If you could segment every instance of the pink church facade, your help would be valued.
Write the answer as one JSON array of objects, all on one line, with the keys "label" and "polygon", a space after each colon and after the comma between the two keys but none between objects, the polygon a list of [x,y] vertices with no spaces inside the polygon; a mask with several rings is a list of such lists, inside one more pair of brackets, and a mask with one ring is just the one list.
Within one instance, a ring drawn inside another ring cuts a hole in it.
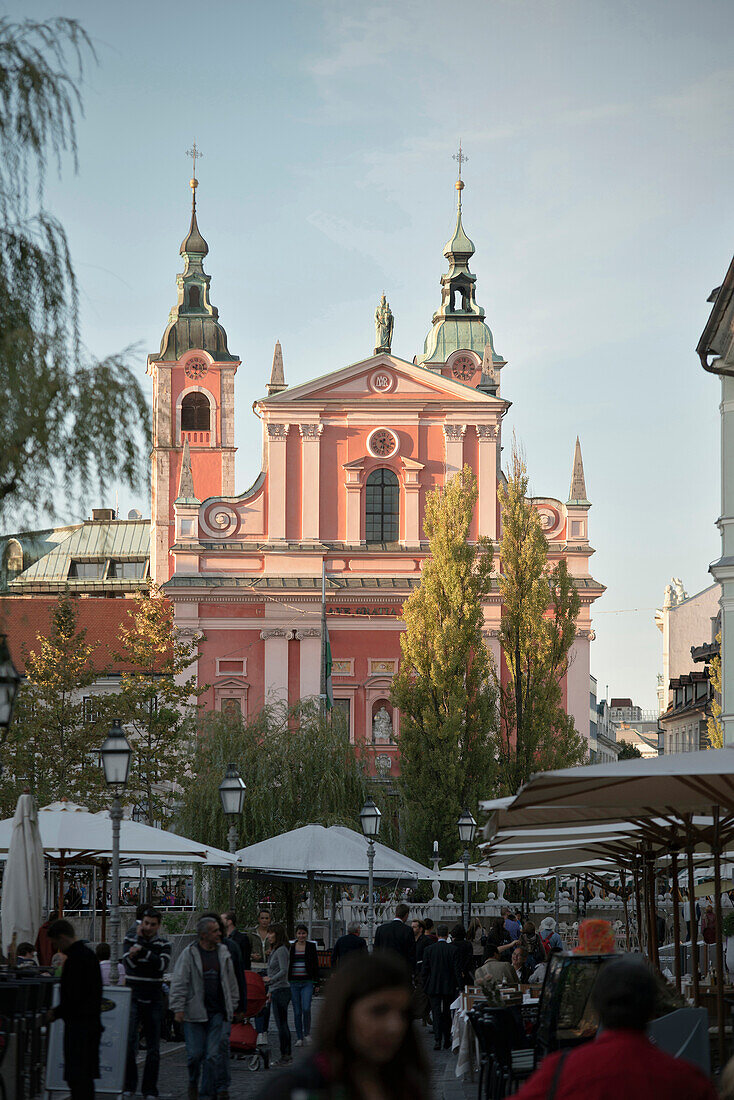
[{"label": "pink church facade", "polygon": [[[203,704],[253,715],[269,698],[295,701],[320,694],[321,576],[325,565],[327,621],[332,651],[334,701],[345,711],[352,740],[366,745],[382,775],[397,773],[400,717],[389,701],[390,683],[400,661],[401,606],[418,582],[429,550],[422,527],[426,495],[468,463],[477,475],[479,498],[471,534],[498,539],[502,422],[510,404],[500,393],[500,372],[505,365],[475,298],[475,279],[467,266],[475,248],[463,231],[460,180],[456,231],[444,250],[450,268],[441,280],[442,298],[421,354],[411,363],[391,354],[392,317],[384,300],[376,314],[377,347],[369,357],[299,386],[286,386],[281,349],[277,344],[267,395],[253,405],[263,434],[263,468],[247,492],[235,494],[233,426],[238,359],[229,353],[226,334],[209,299],[209,278],[202,269],[207,250],[193,211],[190,231],[181,247],[185,270],[178,278],[178,297],[158,354],[149,357],[154,407],[151,572],[174,603],[176,622],[183,633],[204,635],[197,672],[199,683],[209,685]],[[580,733],[589,736],[589,650],[592,604],[605,590],[589,573],[588,508],[580,450],[577,444],[569,499],[536,498],[553,560],[564,555],[580,591],[581,609],[571,663],[564,685],[564,701]],[[498,630],[502,606],[494,592],[485,606],[485,639],[496,663],[501,664]]]}]

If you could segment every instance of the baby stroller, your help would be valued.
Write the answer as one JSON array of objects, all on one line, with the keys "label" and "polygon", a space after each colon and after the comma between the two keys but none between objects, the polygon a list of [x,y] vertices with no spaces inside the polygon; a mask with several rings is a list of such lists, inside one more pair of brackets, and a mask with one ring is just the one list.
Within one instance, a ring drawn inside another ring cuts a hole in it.
[{"label": "baby stroller", "polygon": [[248,1068],[254,1072],[262,1068],[267,1069],[269,1065],[269,1049],[265,1046],[257,1046],[257,1032],[250,1021],[264,1008],[267,997],[265,984],[261,975],[249,970],[245,972],[247,991],[246,1021],[232,1024],[230,1032],[230,1056],[241,1060],[248,1057]]}]

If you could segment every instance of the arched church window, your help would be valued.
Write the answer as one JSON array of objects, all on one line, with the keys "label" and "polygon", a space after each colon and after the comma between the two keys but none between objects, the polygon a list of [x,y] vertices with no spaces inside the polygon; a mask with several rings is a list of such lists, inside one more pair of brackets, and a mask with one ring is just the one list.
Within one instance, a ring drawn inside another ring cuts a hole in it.
[{"label": "arched church window", "polygon": [[208,399],[203,393],[193,392],[185,395],[182,401],[181,410],[181,431],[210,431],[210,407]]},{"label": "arched church window", "polygon": [[200,288],[197,286],[191,286],[189,289],[188,299],[189,297],[189,306],[192,308],[200,308]]},{"label": "arched church window", "polygon": [[370,473],[366,482],[366,542],[371,543],[395,542],[398,538],[399,520],[399,485],[397,476],[391,469],[379,468]]}]

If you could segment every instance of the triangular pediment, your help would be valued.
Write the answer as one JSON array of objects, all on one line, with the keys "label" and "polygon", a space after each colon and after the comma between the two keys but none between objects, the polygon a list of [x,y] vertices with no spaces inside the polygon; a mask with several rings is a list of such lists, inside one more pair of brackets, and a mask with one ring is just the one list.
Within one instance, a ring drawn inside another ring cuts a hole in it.
[{"label": "triangular pediment", "polygon": [[291,388],[258,402],[262,406],[271,408],[287,406],[296,402],[318,403],[347,402],[401,402],[434,400],[441,402],[468,402],[489,407],[507,407],[509,403],[500,398],[479,392],[474,388],[392,355],[382,353]]}]

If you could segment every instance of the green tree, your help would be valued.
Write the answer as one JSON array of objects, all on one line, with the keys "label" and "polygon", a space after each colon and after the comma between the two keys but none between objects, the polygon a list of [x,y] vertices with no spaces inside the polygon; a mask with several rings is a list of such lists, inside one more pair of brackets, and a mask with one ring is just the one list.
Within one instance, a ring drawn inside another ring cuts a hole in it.
[{"label": "green tree", "polygon": [[634,759],[643,757],[640,750],[636,745],[621,739],[618,743],[619,745],[618,760]]},{"label": "green tree", "polygon": [[564,559],[551,567],[547,560],[548,548],[538,513],[527,496],[528,476],[522,457],[514,447],[508,485],[498,487],[502,514],[502,535],[500,544],[502,612],[499,639],[508,675],[507,682],[501,683],[500,669],[494,669],[501,716],[497,739],[500,791],[504,794],[515,794],[534,772],[577,765],[586,758],[586,743],[563,708],[561,682],[569,664],[569,651],[575,636],[575,623],[580,607],[579,597]]},{"label": "green tree", "polygon": [[106,732],[106,724],[102,712],[92,705],[96,697],[90,695],[84,703],[84,689],[90,687],[104,671],[96,661],[97,647],[86,642],[86,631],[77,629],[78,618],[74,599],[67,592],[60,594],[54,612],[48,637],[39,637],[33,650],[25,654],[27,680],[19,693],[15,717],[2,750],[3,771],[0,783],[3,815],[10,813],[23,788],[29,786],[41,806],[65,797],[95,810],[105,804],[104,781],[98,753]]},{"label": "green tree", "polygon": [[[238,716],[221,712],[200,712],[196,718],[198,730],[192,764],[185,779],[176,822],[180,831],[191,838],[226,849],[229,824],[222,812],[218,788],[228,763],[234,762],[247,786],[242,820],[238,824],[241,847],[308,824],[343,825],[360,831],[359,812],[364,802],[366,787],[362,766],[349,737],[343,715],[335,710],[324,720],[317,702],[308,700],[290,708],[280,703],[268,704],[247,724]],[[293,888],[284,888],[282,884],[258,884],[258,889],[279,898],[280,903],[292,916],[294,900]],[[218,902],[227,900],[226,884],[215,879],[215,891]],[[239,889],[237,896],[251,902],[255,892]]]},{"label": "green tree", "polygon": [[72,494],[88,488],[96,479],[101,486],[121,477],[132,486],[140,485],[145,470],[148,411],[145,396],[128,363],[129,350],[97,362],[80,341],[78,288],[66,235],[61,223],[44,207],[44,182],[49,161],[59,170],[67,154],[77,166],[76,119],[82,108],[79,90],[85,60],[94,55],[89,38],[76,20],[63,18],[15,23],[4,17],[0,22],[0,360],[3,365],[0,383],[0,426],[3,442],[0,452],[0,515],[15,515],[29,504],[56,511],[59,485]]},{"label": "green tree", "polygon": [[191,712],[196,712],[196,700],[207,688],[196,685],[196,674],[186,675],[198,658],[199,639],[181,638],[174,624],[172,603],[151,583],[147,590],[134,595],[135,606],[130,613],[130,625],[121,627],[116,658],[122,668],[119,693],[107,697],[108,713],[121,719],[133,751],[127,796],[136,803],[141,817],[149,823],[168,821],[173,811],[177,788],[190,761],[192,748],[189,734]]},{"label": "green tree", "polygon": [[[721,677],[721,658],[719,649],[719,655],[712,658],[709,664],[709,674],[712,691],[711,710],[711,715],[707,720],[707,730],[711,748],[723,748],[723,735],[720,717],[722,712],[721,701],[721,692],[722,688]],[[721,647],[721,632],[720,631],[715,639]]]},{"label": "green tree", "polygon": [[484,620],[483,603],[491,589],[492,549],[488,540],[469,541],[470,525],[478,495],[475,477],[468,465],[444,487],[427,495],[424,528],[430,544],[430,554],[422,572],[421,583],[402,607],[406,630],[401,636],[401,665],[392,685],[392,701],[400,712],[401,789],[407,850],[411,856],[424,862],[429,858],[434,838],[440,838],[447,859],[460,853],[456,822],[464,806],[476,814],[479,797],[491,789],[494,779],[493,734],[497,724],[496,699],[489,654],[482,636]]}]

